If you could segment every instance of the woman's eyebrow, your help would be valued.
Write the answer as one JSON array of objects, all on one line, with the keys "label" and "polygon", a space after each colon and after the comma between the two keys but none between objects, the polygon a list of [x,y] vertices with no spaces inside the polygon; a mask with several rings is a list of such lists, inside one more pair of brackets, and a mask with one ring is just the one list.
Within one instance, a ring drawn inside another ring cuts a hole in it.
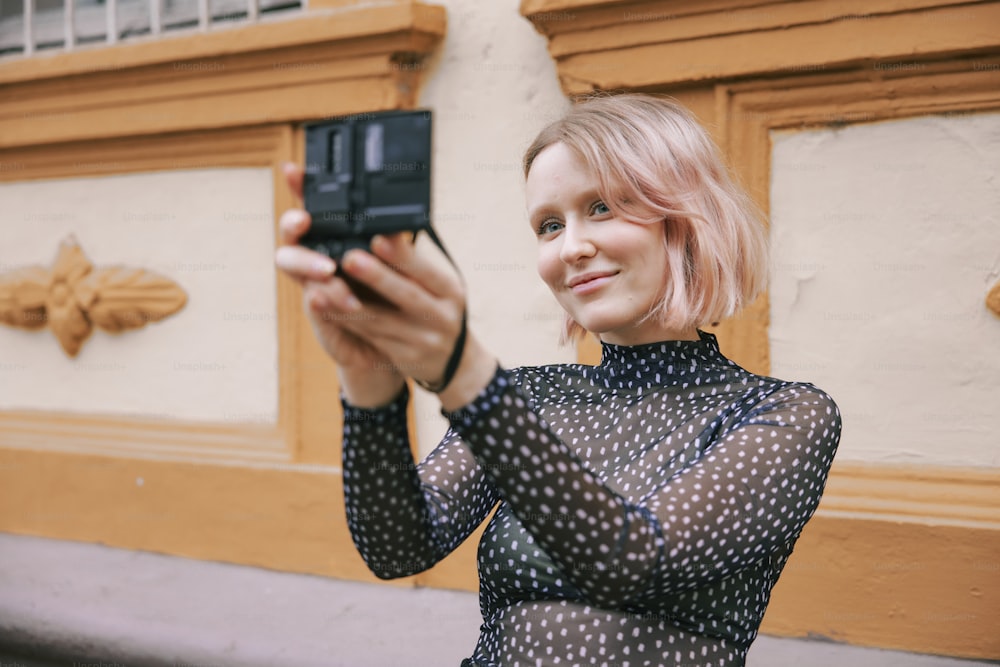
[{"label": "woman's eyebrow", "polygon": [[[575,206],[588,205],[597,200],[605,200],[596,188],[592,188],[574,196],[569,203]],[[543,215],[554,214],[558,215],[559,211],[559,207],[551,203],[547,202],[532,209],[527,209],[529,219],[534,219],[539,216]]]},{"label": "woman's eyebrow", "polygon": [[544,204],[527,211],[529,219],[534,219],[541,216],[555,213],[558,209],[548,204]]}]

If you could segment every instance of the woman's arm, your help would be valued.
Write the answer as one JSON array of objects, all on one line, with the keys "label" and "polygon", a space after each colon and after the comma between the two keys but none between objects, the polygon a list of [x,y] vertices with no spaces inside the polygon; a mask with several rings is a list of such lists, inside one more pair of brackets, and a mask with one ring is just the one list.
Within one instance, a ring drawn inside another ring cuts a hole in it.
[{"label": "woman's arm", "polygon": [[697,462],[671,478],[637,504],[628,502],[597,478],[530,408],[525,398],[500,371],[485,391],[461,412],[450,416],[453,428],[461,434],[501,494],[528,529],[579,588],[598,605],[620,606],[653,589],[663,592],[692,588],[725,576],[767,556],[796,537],[817,507],[839,439],[841,421],[835,402],[812,385],[790,384],[764,397]]},{"label": "woman's arm", "polygon": [[[385,303],[362,304],[338,274],[333,260],[296,244],[312,223],[306,210],[290,209],[283,214],[279,226],[282,245],[276,253],[275,264],[302,287],[305,309],[318,341],[337,365],[344,402],[344,486],[348,522],[357,547],[374,573],[383,578],[403,576],[427,569],[458,546],[486,516],[498,497],[457,435],[450,432],[425,462],[417,467],[410,452],[405,413],[407,396],[402,368],[419,377],[438,373],[451,349],[465,297],[456,277],[435,271],[433,265],[418,261],[402,238],[377,242],[389,267],[366,253],[354,253],[353,273],[377,279],[389,295]],[[487,359],[484,375],[482,350],[472,339],[471,347],[481,352],[464,358],[460,374],[448,389],[472,397],[486,384],[492,370]],[[302,169],[288,163],[284,168],[289,188],[301,198]],[[421,284],[402,279],[396,270],[409,271]],[[384,344],[380,349],[373,344],[375,338]],[[413,341],[425,344],[414,351]],[[406,323],[422,325],[415,330]]]},{"label": "woman's arm", "polygon": [[458,434],[450,430],[435,450],[419,465],[415,464],[410,449],[406,415],[408,392],[404,389],[389,406],[373,409],[357,408],[344,401],[344,435],[343,458],[345,502],[349,527],[356,547],[372,572],[384,579],[406,576],[428,569],[460,545],[487,516],[499,497]]}]

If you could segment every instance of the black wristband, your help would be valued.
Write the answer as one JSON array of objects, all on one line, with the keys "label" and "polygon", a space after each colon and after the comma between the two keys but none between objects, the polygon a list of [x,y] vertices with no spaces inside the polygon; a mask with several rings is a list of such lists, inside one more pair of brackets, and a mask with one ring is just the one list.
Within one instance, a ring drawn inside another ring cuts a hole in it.
[{"label": "black wristband", "polygon": [[461,328],[454,347],[445,368],[442,380],[433,385],[429,383],[414,378],[415,382],[424,389],[432,393],[438,394],[444,391],[453,379],[459,367],[464,350],[467,336],[467,318],[464,311],[461,320]]}]

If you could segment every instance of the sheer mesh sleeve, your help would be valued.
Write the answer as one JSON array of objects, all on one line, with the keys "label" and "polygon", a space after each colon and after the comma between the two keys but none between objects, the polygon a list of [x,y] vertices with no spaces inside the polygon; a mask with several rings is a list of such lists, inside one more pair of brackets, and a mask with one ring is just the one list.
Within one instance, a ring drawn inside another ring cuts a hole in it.
[{"label": "sheer mesh sleeve", "polygon": [[729,425],[698,461],[666,479],[639,501],[628,502],[595,475],[531,408],[521,389],[514,387],[505,371],[499,370],[490,385],[462,412],[447,415],[522,523],[594,604],[612,608],[624,606],[641,596],[688,589],[713,581],[762,559],[797,537],[819,502],[840,436],[840,415],[834,402],[823,391],[806,384],[780,383],[753,397],[753,404],[740,419]]},{"label": "sheer mesh sleeve", "polygon": [[499,498],[495,489],[479,467],[473,455],[455,431],[450,430],[436,449],[420,465],[416,465],[411,453],[406,414],[409,393],[405,388],[392,404],[379,409],[361,409],[344,402],[344,434],[343,467],[345,503],[349,527],[356,547],[370,569],[378,576],[385,579],[409,575],[428,569],[460,545],[486,517]]}]

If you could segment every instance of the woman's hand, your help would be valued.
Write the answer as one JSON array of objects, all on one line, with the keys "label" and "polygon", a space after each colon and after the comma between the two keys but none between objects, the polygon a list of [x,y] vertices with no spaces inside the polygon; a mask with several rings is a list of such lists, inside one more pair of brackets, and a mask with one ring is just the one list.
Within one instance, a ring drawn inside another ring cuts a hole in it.
[{"label": "woman's hand", "polygon": [[[310,220],[308,212],[300,209],[290,209],[283,214],[279,223],[281,244],[276,253],[275,264],[303,287],[304,307],[316,336],[322,347],[337,364],[342,388],[348,401],[360,407],[375,407],[389,402],[402,389],[403,377],[393,366],[391,360],[345,326],[351,318],[359,317],[352,311],[357,300],[344,280],[334,275],[335,265],[331,258],[296,244],[309,228]],[[293,164],[285,164],[284,170],[289,187],[301,198],[302,170]]]},{"label": "woman's hand", "polygon": [[[349,329],[391,360],[394,368],[415,379],[432,385],[440,383],[459,339],[465,310],[465,291],[456,273],[418,251],[405,233],[389,237],[376,236],[372,243],[372,254],[358,250],[348,251],[343,260],[343,270],[353,280],[376,294],[380,300],[366,300],[348,306],[348,311],[359,315],[346,324]],[[445,410],[454,410],[472,400],[492,378],[497,362],[469,330],[454,378],[439,396]]]},{"label": "woman's hand", "polygon": [[[282,245],[276,255],[276,265],[303,286],[306,311],[321,345],[337,363],[345,396],[350,403],[362,407],[375,407],[390,402],[402,387],[405,375],[432,385],[440,382],[459,338],[465,311],[465,291],[456,273],[418,252],[406,233],[372,240],[372,253],[352,249],[342,260],[342,272],[354,284],[374,294],[376,298],[359,299],[328,257],[296,244],[309,227],[309,213],[295,208],[284,213],[280,222]],[[496,369],[497,362],[470,331],[454,379],[439,396],[445,410],[454,410],[468,403],[487,385]],[[284,169],[291,189],[301,197],[302,171],[290,163]]]}]

